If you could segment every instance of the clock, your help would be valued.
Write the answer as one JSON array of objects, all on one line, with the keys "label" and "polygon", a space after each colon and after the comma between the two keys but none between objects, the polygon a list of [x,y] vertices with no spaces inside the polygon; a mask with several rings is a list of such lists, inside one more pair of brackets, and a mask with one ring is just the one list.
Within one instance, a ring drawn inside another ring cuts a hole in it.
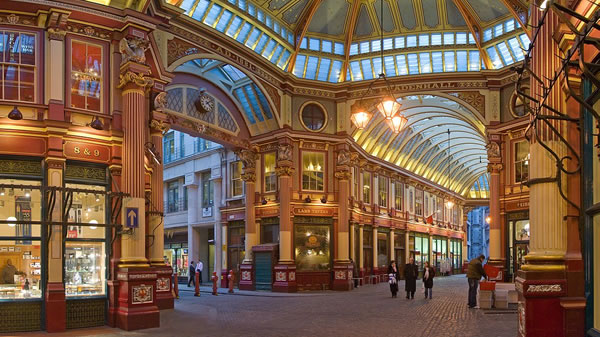
[{"label": "clock", "polygon": [[197,101],[196,102],[196,107],[199,112],[202,113],[212,112],[214,109],[214,99],[203,90],[201,90],[200,94]]}]

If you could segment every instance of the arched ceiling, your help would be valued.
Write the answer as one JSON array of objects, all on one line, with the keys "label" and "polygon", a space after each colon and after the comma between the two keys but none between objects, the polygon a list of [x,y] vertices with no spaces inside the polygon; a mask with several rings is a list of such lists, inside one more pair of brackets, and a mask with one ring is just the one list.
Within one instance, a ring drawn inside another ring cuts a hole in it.
[{"label": "arched ceiling", "polygon": [[408,121],[403,130],[397,134],[393,133],[379,113],[374,111],[372,119],[364,130],[354,130],[352,137],[368,153],[397,165],[462,195],[467,195],[476,180],[486,173],[488,164],[486,145],[485,126],[477,116],[468,108],[449,98],[431,95],[413,95],[399,98],[402,112]]}]

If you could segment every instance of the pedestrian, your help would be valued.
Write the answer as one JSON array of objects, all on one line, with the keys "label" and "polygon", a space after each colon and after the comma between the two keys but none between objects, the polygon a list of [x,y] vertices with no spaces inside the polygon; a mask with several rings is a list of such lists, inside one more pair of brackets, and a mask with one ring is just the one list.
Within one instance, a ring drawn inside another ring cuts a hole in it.
[{"label": "pedestrian", "polygon": [[469,262],[467,274],[468,282],[469,286],[468,303],[468,308],[479,308],[477,305],[477,294],[479,283],[482,277],[487,278],[485,271],[482,264],[485,259],[485,255],[481,255],[478,257],[473,259]]},{"label": "pedestrian", "polygon": [[415,263],[413,258],[411,257],[408,264],[405,265],[404,273],[405,283],[406,298],[414,299],[414,295],[416,290],[416,280],[418,276],[418,267]]},{"label": "pedestrian", "polygon": [[188,287],[190,287],[190,284],[193,283],[195,287],[195,269],[196,267],[193,260],[190,264],[189,267],[189,274]]},{"label": "pedestrian", "polygon": [[351,258],[350,261],[351,265],[352,263],[353,276],[354,288],[357,288],[359,285],[359,283],[358,276],[359,278],[358,271],[357,267],[355,263]]},{"label": "pedestrian", "polygon": [[203,284],[202,283],[202,279],[203,263],[199,260],[197,264],[196,263],[196,267],[195,271],[199,273],[199,285]]},{"label": "pedestrian", "polygon": [[429,299],[432,299],[432,295],[433,279],[435,275],[435,269],[431,266],[430,266],[429,262],[425,262],[425,264],[423,274],[423,283],[425,292],[424,293],[426,300],[429,296]]},{"label": "pedestrian", "polygon": [[397,296],[398,289],[399,271],[396,265],[395,261],[392,260],[388,268],[388,274],[389,278],[388,282],[390,285],[390,290],[392,294],[392,298],[396,298]]}]

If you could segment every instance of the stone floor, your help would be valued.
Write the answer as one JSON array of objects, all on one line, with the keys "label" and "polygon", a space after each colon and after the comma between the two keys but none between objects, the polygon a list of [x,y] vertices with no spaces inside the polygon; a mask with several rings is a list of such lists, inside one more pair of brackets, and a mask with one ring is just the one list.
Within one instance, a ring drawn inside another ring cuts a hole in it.
[{"label": "stone floor", "polygon": [[[468,309],[466,304],[467,284],[466,278],[462,275],[435,279],[432,301],[424,299],[418,282],[418,293],[414,300],[406,300],[401,292],[397,299],[392,299],[387,284],[368,285],[351,292],[337,292],[301,293],[284,296],[267,296],[271,293],[259,293],[266,296],[223,295],[215,296],[204,293],[195,298],[192,291],[182,291],[175,309],[161,312],[161,328],[127,332],[107,327],[68,331],[64,336],[203,336],[391,336],[487,336],[516,336],[517,326],[517,314],[513,311],[504,311]],[[18,336],[36,336],[49,334],[27,333]]]}]

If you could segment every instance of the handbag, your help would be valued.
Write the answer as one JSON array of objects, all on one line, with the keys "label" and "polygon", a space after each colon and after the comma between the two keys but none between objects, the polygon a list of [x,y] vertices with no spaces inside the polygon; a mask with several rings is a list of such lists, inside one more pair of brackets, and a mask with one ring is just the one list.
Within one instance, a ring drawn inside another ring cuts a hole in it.
[{"label": "handbag", "polygon": [[388,275],[389,277],[388,283],[391,285],[396,284],[397,280],[396,282],[396,276],[395,278],[394,274],[391,273]]}]

